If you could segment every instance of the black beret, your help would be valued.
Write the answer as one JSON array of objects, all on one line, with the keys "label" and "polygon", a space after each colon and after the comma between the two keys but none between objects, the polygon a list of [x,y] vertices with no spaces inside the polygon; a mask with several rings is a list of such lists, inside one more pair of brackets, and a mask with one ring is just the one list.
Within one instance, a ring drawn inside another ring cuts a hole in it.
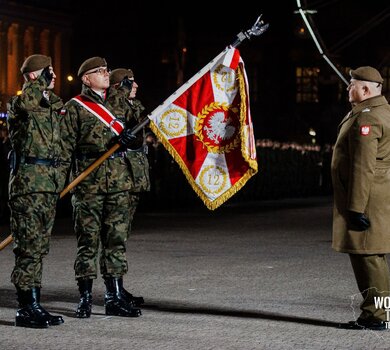
[{"label": "black beret", "polygon": [[82,77],[83,74],[88,71],[95,68],[102,67],[102,66],[105,67],[107,66],[107,63],[105,59],[100,57],[93,57],[84,61],[81,65],[78,71],[78,77]]},{"label": "black beret", "polygon": [[26,58],[26,59],[23,63],[21,69],[20,69],[22,74],[33,72],[34,72],[52,65],[52,62],[50,57],[43,55],[39,54],[35,54]]},{"label": "black beret", "polygon": [[384,80],[383,79],[380,74],[379,71],[372,67],[368,66],[363,66],[354,70],[350,70],[350,74],[351,78],[362,81],[374,82],[382,84]]},{"label": "black beret", "polygon": [[113,70],[110,75],[110,85],[113,85],[118,83],[122,81],[126,76],[129,78],[133,78],[134,76],[132,70],[123,68],[119,68]]}]

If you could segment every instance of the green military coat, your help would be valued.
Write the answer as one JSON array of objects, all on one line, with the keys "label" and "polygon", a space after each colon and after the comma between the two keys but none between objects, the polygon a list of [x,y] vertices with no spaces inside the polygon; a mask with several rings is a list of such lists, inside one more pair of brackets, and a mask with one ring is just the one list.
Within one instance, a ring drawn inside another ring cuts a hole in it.
[{"label": "green military coat", "polygon": [[[61,137],[61,110],[63,106],[62,100],[52,92],[46,93],[47,84],[42,76],[38,79],[24,84],[22,94],[11,98],[7,106],[8,112],[8,126],[12,147],[17,156],[18,169],[11,174],[9,184],[9,193],[11,198],[15,196],[33,193],[59,193],[64,187],[68,167],[67,158],[63,152],[63,145]],[[26,157],[31,157],[49,160],[61,160],[58,167],[36,164],[25,164],[21,161]]]},{"label": "green military coat", "polygon": [[[390,107],[384,96],[378,96],[366,100],[356,105],[342,121],[339,126],[339,131],[333,154],[331,168],[334,191],[333,236],[332,246],[335,251],[357,254],[381,254],[390,252]],[[370,228],[363,232],[347,230],[346,210],[365,213],[371,222]]]}]

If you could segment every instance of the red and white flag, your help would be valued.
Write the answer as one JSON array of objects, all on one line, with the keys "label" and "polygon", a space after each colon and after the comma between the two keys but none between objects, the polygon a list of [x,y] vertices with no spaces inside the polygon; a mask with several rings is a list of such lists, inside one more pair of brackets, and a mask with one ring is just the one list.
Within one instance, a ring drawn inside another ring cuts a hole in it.
[{"label": "red and white flag", "polygon": [[243,187],[250,177],[257,173],[258,168],[252,122],[250,113],[248,83],[243,61],[238,50],[232,47],[228,47],[149,115],[151,129],[157,136],[181,168],[193,189],[203,201],[207,208],[213,210],[217,208]]}]

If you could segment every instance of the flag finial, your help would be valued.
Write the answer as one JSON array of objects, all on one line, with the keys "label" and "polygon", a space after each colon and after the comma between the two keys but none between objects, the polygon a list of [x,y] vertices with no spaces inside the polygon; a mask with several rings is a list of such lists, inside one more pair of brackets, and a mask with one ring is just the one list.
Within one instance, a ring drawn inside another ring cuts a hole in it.
[{"label": "flag finial", "polygon": [[238,46],[246,39],[251,39],[252,36],[259,36],[265,32],[268,28],[270,24],[265,24],[263,20],[261,20],[262,14],[257,18],[257,20],[256,21],[251,28],[245,31],[241,31],[238,35],[237,33],[237,38],[233,44],[231,46],[236,48]]}]

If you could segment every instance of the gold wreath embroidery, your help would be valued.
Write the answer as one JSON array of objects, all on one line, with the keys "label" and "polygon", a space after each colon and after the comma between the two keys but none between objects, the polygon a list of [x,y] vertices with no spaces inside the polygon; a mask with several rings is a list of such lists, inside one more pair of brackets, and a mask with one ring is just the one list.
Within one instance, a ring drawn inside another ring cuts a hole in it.
[{"label": "gold wreath embroidery", "polygon": [[[209,142],[205,141],[202,131],[204,126],[205,118],[212,112],[216,110],[220,110],[229,111],[229,106],[224,102],[221,103],[217,102],[213,102],[210,104],[205,106],[199,114],[198,112],[198,117],[194,129],[196,134],[198,138],[203,144],[207,148],[208,152],[221,154],[230,152],[239,146],[240,142],[240,137],[238,132],[236,136],[229,144],[223,146],[217,146],[213,145]],[[238,110],[235,108],[231,108],[234,113]]]},{"label": "gold wreath embroidery", "polygon": [[[161,121],[159,123],[159,128],[167,135],[171,137],[176,137],[182,135],[186,128],[187,121],[187,117],[185,112],[183,110],[175,108],[173,108],[164,112],[161,117]],[[174,114],[172,113],[176,113],[180,115],[184,120],[183,126],[178,130],[177,131],[173,131],[171,130],[176,129],[180,126],[179,122],[179,118],[176,119],[176,124],[174,124],[174,119],[172,118],[168,118],[170,114]]]},{"label": "gold wreath embroidery", "polygon": [[[200,185],[205,193],[217,195],[225,188],[227,181],[227,174],[222,167],[218,166],[210,165],[207,166],[201,171],[199,179]],[[210,186],[219,186],[215,190],[211,190]],[[210,170],[214,168],[216,170],[214,174],[215,175],[211,174]],[[218,170],[219,174],[216,174]]]},{"label": "gold wreath embroidery", "polygon": [[[216,88],[222,91],[225,91],[225,90],[218,81],[222,80],[220,81],[225,81],[232,76],[235,77],[235,75],[231,74],[232,69],[228,68],[221,64],[214,70],[212,79],[214,84]],[[226,89],[226,93],[227,92],[232,92],[236,87],[236,81],[234,80],[230,87]],[[227,69],[231,69],[228,72]]]}]

